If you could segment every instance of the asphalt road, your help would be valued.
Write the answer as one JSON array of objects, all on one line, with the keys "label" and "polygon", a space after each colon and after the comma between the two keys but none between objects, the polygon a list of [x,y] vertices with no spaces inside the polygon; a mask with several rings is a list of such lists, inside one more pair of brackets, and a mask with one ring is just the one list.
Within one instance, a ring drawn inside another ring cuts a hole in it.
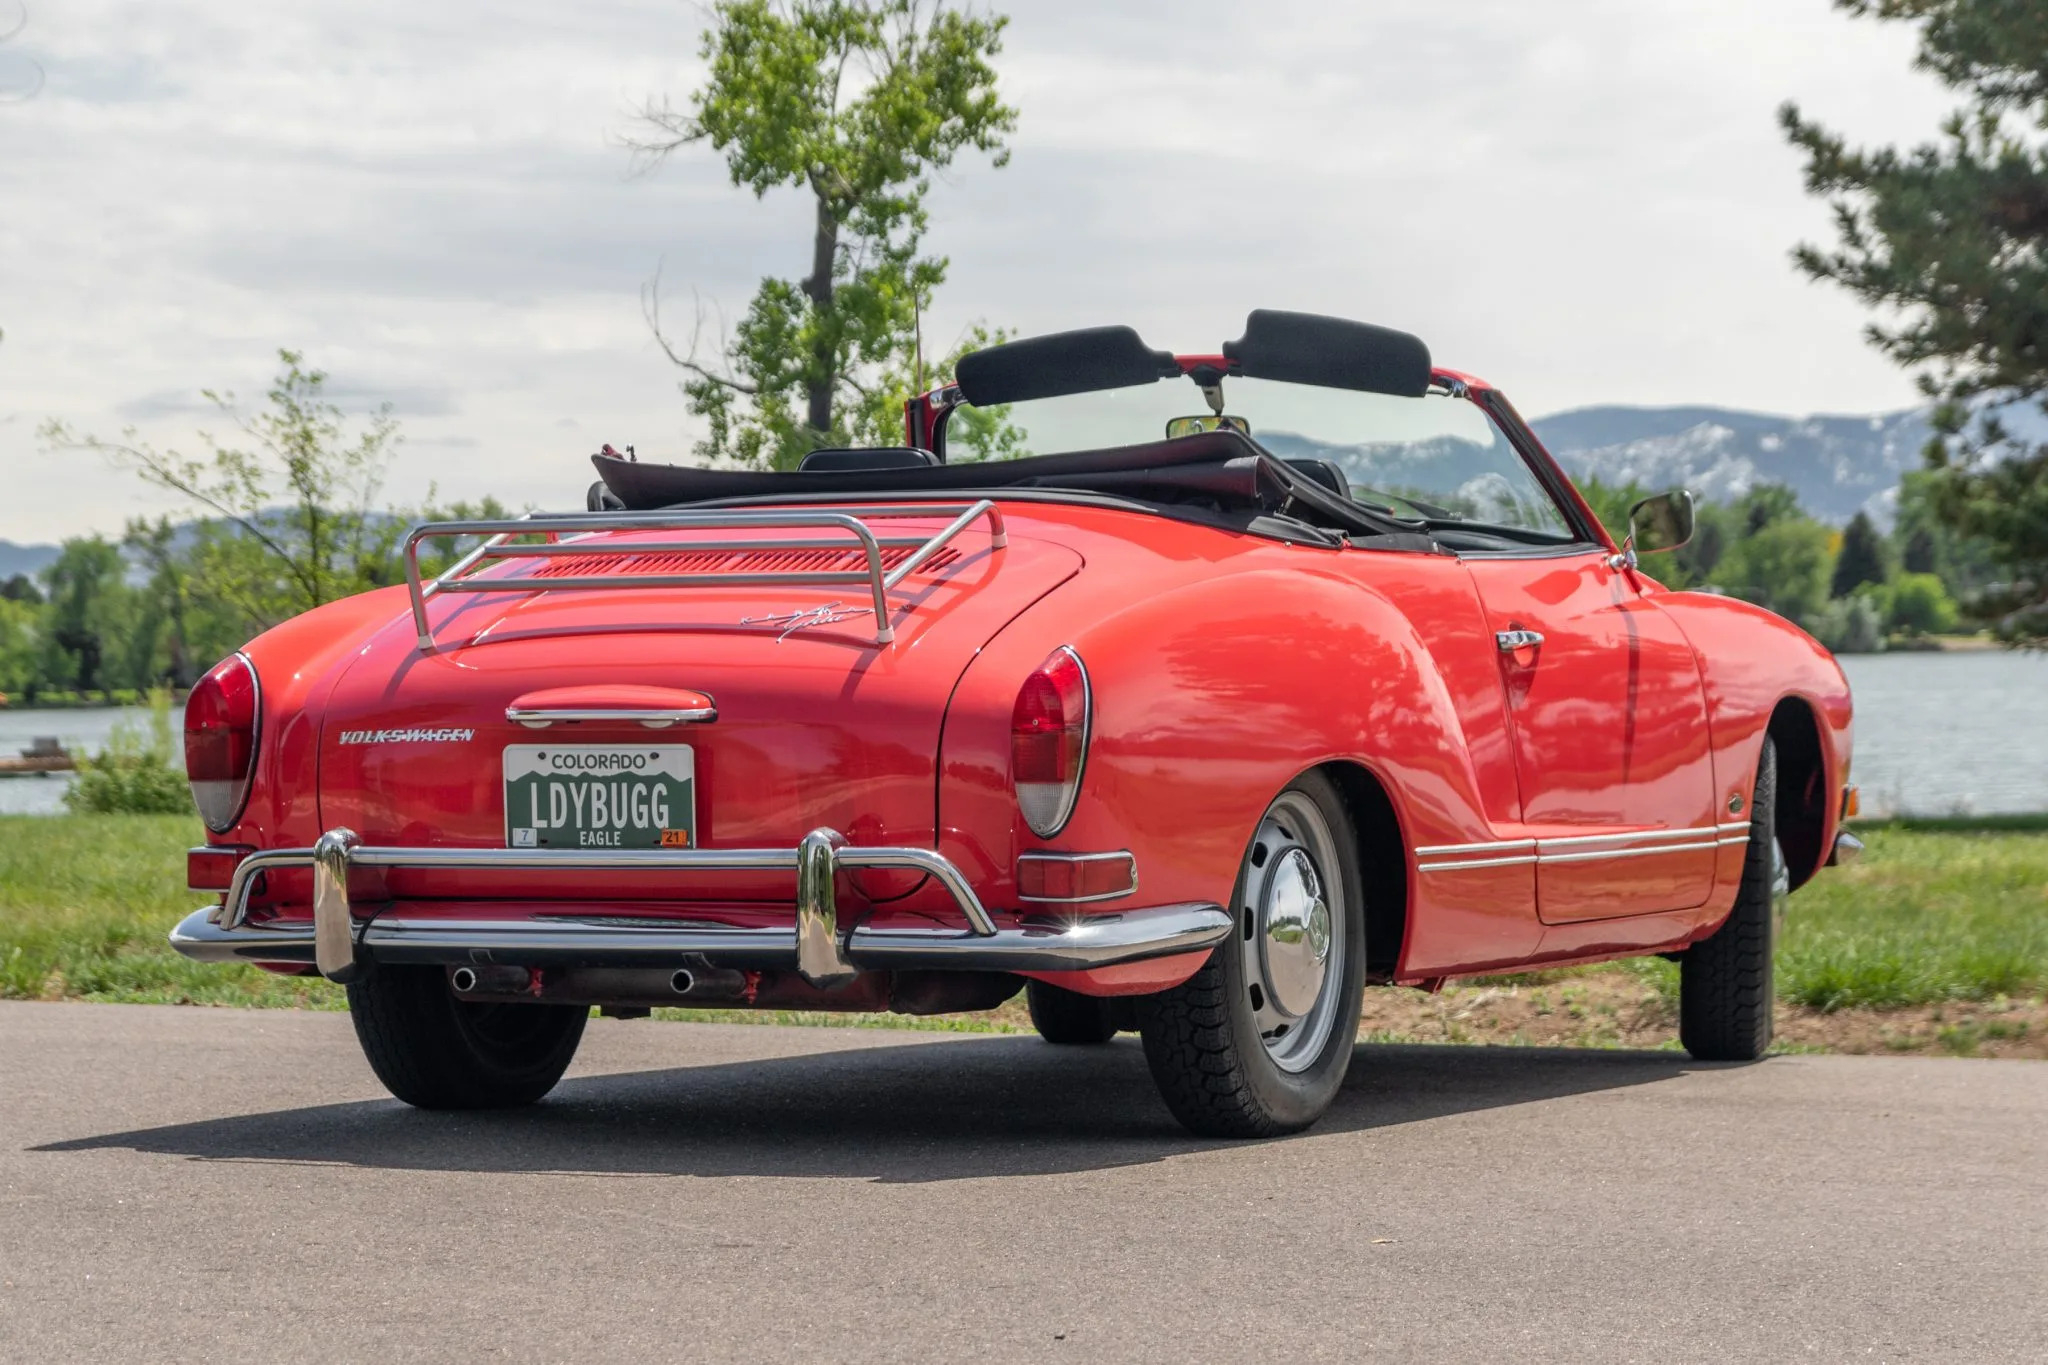
[{"label": "asphalt road", "polygon": [[1671,1054],[1361,1046],[1340,1104],[1309,1136],[1250,1145],[1190,1140],[1157,1103],[1134,1041],[1075,1052],[1020,1038],[594,1021],[572,1077],[536,1110],[474,1117],[415,1113],[382,1096],[341,1016],[278,1012],[0,1003],[0,1359],[1180,1360],[1441,1359],[2041,1359],[2048,1354],[2048,1063],[1793,1056],[1750,1067],[1703,1067]]}]

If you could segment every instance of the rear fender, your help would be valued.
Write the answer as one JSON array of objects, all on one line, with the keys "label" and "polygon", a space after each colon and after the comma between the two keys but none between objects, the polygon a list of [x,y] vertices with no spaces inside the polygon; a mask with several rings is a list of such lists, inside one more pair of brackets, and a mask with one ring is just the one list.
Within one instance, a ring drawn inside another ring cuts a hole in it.
[{"label": "rear fender", "polygon": [[[940,781],[942,850],[969,869],[993,905],[1016,905],[1013,869],[1018,854],[1036,849],[1134,852],[1141,881],[1129,904],[1209,901],[1228,905],[1247,844],[1272,797],[1299,773],[1331,761],[1354,763],[1372,772],[1390,796],[1406,847],[1486,839],[1477,783],[1455,706],[1412,622],[1391,601],[1354,581],[1291,568],[1206,578],[1097,614],[1071,584],[1011,625],[968,669],[948,711]],[[1049,841],[1035,836],[1019,817],[1008,779],[1009,715],[1021,681],[1058,645],[1073,644],[1087,668],[1094,701],[1093,723],[1079,799],[1069,824]],[[1412,912],[1403,964],[1463,955],[1474,936],[1502,959],[1533,948],[1537,933],[1527,869],[1501,869],[1508,881],[1458,906]],[[1412,866],[1405,868],[1411,907],[1417,904]],[[1491,874],[1470,873],[1469,890]]]},{"label": "rear fender", "polygon": [[[317,804],[318,741],[324,702],[349,662],[377,632],[406,611],[406,589],[391,586],[331,602],[294,617],[257,637],[243,648],[258,676],[261,704],[256,772],[247,804],[236,826],[222,834],[208,834],[209,842],[268,848],[312,845],[322,831]],[[306,873],[282,870],[267,874],[264,901],[309,899],[310,879]]]}]

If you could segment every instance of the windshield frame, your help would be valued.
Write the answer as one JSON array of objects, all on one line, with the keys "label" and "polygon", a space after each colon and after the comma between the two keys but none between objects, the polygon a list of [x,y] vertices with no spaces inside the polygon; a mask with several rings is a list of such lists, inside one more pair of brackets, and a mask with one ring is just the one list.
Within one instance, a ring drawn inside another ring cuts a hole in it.
[{"label": "windshield frame", "polygon": [[[1472,376],[1441,368],[1431,370],[1430,392],[1474,404],[1506,441],[1561,516],[1570,539],[1561,541],[1529,541],[1511,550],[1459,549],[1459,555],[1554,555],[1592,548],[1613,551],[1613,541],[1567,476],[1500,390]],[[945,434],[950,416],[967,405],[958,387],[950,384],[912,398],[906,405],[906,436],[910,443],[930,450],[945,464]],[[1175,360],[1183,376],[1194,379],[1197,370],[1228,374],[1234,363],[1220,355],[1175,355]],[[1452,520],[1430,523],[1448,530],[1459,527],[1496,534],[1511,530],[1479,522]]]}]

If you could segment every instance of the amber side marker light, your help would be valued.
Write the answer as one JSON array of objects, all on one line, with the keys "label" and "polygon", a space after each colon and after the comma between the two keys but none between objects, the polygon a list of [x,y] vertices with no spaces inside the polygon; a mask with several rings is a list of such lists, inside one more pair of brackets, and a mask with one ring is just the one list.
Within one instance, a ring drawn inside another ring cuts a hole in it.
[{"label": "amber side marker light", "polygon": [[1842,799],[1841,818],[1846,819],[1857,818],[1860,812],[1859,789],[1852,785],[1844,788]]}]

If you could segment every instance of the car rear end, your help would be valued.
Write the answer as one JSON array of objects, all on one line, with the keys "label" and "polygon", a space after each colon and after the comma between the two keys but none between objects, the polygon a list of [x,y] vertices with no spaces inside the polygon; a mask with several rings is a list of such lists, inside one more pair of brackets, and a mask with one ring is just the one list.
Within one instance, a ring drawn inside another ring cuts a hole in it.
[{"label": "car rear end", "polygon": [[[222,897],[181,925],[172,942],[198,959],[254,961],[349,982],[386,965],[444,970],[457,998],[642,1008],[688,1002],[932,1011],[987,1007],[1017,989],[1017,972],[1054,975],[1199,954],[1228,928],[1213,904],[1136,905],[1126,856],[1045,854],[992,866],[983,851],[1012,846],[1004,831],[947,828],[939,804],[947,709],[962,675],[994,637],[1081,569],[1081,556],[1052,536],[1008,533],[1000,506],[985,504],[550,518],[544,542],[518,536],[536,523],[459,524],[416,531],[407,551],[445,535],[485,539],[448,574],[416,582],[341,647],[306,625],[260,640],[207,675],[187,711],[188,759],[211,842],[192,856],[193,883]],[[1085,762],[1089,701],[1084,660],[1057,648],[1016,686],[1009,818],[1054,833],[1072,808]],[[310,680],[303,660],[318,649],[333,661]]]}]

